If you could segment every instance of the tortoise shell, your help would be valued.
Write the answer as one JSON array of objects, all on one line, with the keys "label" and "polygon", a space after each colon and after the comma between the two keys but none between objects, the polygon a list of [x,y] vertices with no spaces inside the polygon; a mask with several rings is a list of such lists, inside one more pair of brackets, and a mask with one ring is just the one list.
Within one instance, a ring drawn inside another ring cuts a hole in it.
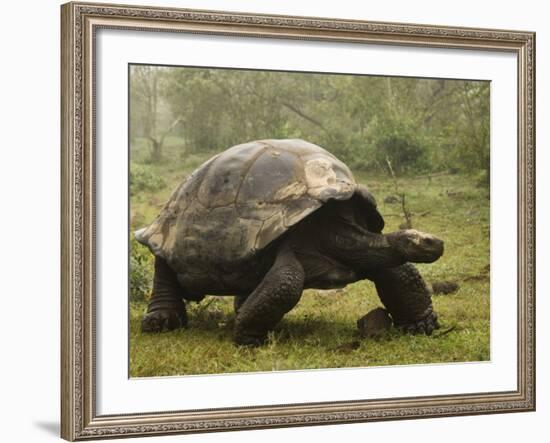
[{"label": "tortoise shell", "polygon": [[154,255],[164,258],[177,273],[184,273],[188,276],[210,274],[236,268],[241,263],[255,258],[271,243],[304,218],[330,200],[346,200],[351,198],[357,186],[354,177],[347,166],[326,150],[314,144],[298,139],[292,140],[260,140],[234,146],[205,162],[176,188],[156,219],[147,227],[136,232],[136,239],[150,249]]}]

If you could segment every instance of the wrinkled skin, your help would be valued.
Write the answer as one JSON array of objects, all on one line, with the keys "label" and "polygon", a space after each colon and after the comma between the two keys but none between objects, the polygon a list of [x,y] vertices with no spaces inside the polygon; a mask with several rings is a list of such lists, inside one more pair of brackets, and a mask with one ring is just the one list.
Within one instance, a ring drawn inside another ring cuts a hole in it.
[{"label": "wrinkled skin", "polygon": [[[430,290],[416,269],[410,262],[431,263],[443,254],[443,241],[432,235],[413,230],[406,230],[385,234],[380,233],[383,222],[363,215],[363,207],[352,199],[345,201],[331,201],[302,221],[267,248],[261,259],[244,265],[242,274],[233,275],[226,294],[213,287],[193,287],[191,291],[180,285],[167,264],[158,257],[156,261],[155,286],[147,314],[142,321],[142,331],[152,332],[184,326],[185,310],[182,299],[196,299],[197,293],[217,295],[235,295],[236,322],[235,327],[236,344],[256,346],[265,342],[268,333],[298,302],[304,288],[326,289],[343,287],[359,280],[368,279],[374,282],[381,300],[391,315],[395,325],[406,332],[431,334],[438,326],[437,317],[432,308]],[[374,201],[366,189],[358,188],[358,202]],[[186,297],[186,293],[194,295]]]}]

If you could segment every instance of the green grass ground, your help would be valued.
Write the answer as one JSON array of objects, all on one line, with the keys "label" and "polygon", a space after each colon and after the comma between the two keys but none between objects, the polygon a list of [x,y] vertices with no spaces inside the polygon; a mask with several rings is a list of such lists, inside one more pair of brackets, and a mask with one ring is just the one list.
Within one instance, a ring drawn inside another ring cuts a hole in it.
[{"label": "green grass ground", "polygon": [[[477,186],[477,177],[458,174],[448,175],[399,178],[399,184],[406,194],[407,207],[413,212],[413,227],[440,236],[446,243],[444,256],[434,264],[417,266],[428,281],[449,280],[459,282],[460,288],[455,294],[434,296],[433,300],[442,328],[429,337],[404,335],[394,331],[379,339],[360,339],[357,333],[356,321],[369,311],[381,305],[372,283],[364,280],[337,291],[306,290],[297,308],[288,313],[272,334],[267,345],[256,349],[238,348],[231,342],[234,318],[232,297],[207,297],[199,304],[192,303],[188,305],[189,325],[186,329],[160,334],[141,334],[139,324],[147,305],[145,301],[130,302],[130,377],[305,369],[482,361],[490,360],[489,233],[489,202],[487,189]],[[131,228],[140,227],[154,218],[174,186],[204,160],[204,156],[189,156],[181,161],[149,166],[151,170],[163,178],[165,185],[162,189],[137,194],[131,198]],[[403,221],[401,204],[385,204],[384,197],[395,194],[394,183],[390,176],[355,173],[357,181],[367,184],[379,202],[379,208],[386,221],[386,231],[396,230]]]}]

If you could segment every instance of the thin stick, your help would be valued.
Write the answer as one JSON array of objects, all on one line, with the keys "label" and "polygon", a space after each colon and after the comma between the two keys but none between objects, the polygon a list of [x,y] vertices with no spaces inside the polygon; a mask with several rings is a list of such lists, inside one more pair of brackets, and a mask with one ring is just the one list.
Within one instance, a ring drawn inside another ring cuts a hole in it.
[{"label": "thin stick", "polygon": [[405,220],[405,223],[408,229],[412,228],[412,216],[411,212],[407,209],[406,204],[406,200],[405,193],[401,192],[399,184],[390,161],[388,157],[386,157],[386,162],[388,166],[391,175],[393,179],[395,188],[395,192],[399,195],[401,202],[402,209]]}]

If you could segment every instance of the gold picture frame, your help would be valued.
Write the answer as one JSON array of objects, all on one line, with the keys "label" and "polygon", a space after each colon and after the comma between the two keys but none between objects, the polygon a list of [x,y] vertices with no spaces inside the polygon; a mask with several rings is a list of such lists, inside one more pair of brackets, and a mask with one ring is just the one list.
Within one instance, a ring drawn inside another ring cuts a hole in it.
[{"label": "gold picture frame", "polygon": [[[161,8],[72,2],[61,6],[62,144],[62,216],[61,393],[61,436],[69,441],[102,438],[219,431],[435,417],[527,411],[535,410],[535,34],[531,32],[388,23]],[[102,28],[124,30],[140,30],[319,41],[369,43],[430,48],[454,48],[509,52],[517,55],[518,175],[518,239],[517,300],[518,306],[517,389],[513,391],[366,400],[158,412],[101,416],[96,414],[95,355],[95,254],[96,248],[95,215],[96,208],[95,191],[95,32]]]}]

